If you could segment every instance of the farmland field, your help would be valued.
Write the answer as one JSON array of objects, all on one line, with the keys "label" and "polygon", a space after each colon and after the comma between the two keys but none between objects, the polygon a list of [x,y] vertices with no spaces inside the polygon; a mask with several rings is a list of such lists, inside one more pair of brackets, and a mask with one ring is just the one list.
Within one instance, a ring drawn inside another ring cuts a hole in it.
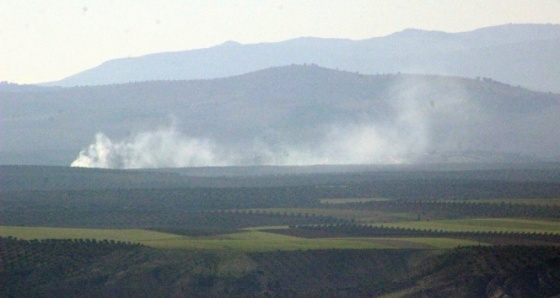
[{"label": "farmland field", "polygon": [[61,228],[29,227],[18,227],[0,226],[0,237],[12,236],[21,239],[81,239],[112,240],[125,242],[138,243],[155,248],[170,249],[214,249],[224,250],[228,249],[251,252],[260,251],[327,249],[383,249],[416,248],[447,249],[459,246],[479,244],[474,241],[454,239],[402,238],[344,238],[308,239],[277,234],[256,230],[248,230],[229,234],[206,237],[189,237],[166,233],[142,230],[77,229]]},{"label": "farmland field", "polygon": [[489,232],[493,231],[502,232],[546,233],[560,233],[560,221],[544,220],[534,220],[514,218],[499,218],[493,219],[489,218],[479,219],[441,220],[419,221],[410,222],[388,223],[383,226],[391,227],[408,228],[428,230],[458,231]]},{"label": "farmland field", "polygon": [[167,239],[179,236],[172,234],[135,229],[128,230],[108,229],[87,229],[65,228],[35,227],[26,227],[0,226],[0,236],[5,237],[10,236],[22,239],[81,239],[110,240],[141,243],[147,241],[152,241],[160,239]]},{"label": "farmland field", "polygon": [[[560,181],[495,181],[495,172],[455,172],[452,176],[430,172],[425,179],[421,172],[385,172],[379,181],[375,173],[253,176],[235,178],[218,176],[200,179],[189,176],[157,174],[158,183],[149,183],[152,173],[77,170],[74,174],[74,169],[11,167],[0,178],[0,276],[7,286],[0,283],[0,296],[43,296],[47,293],[81,293],[85,296],[105,296],[116,293],[122,296],[138,296],[180,293],[195,297],[212,296],[297,296],[299,292],[311,297],[340,296],[359,297],[389,294],[419,296],[423,293],[438,293],[442,290],[484,293],[488,287],[517,284],[543,283],[550,292],[531,288],[544,296],[560,293],[556,286],[560,271],[560,215]],[[536,271],[541,274],[538,281],[528,281],[517,276]],[[139,177],[147,181],[145,185],[132,183]]]},{"label": "farmland field", "polygon": [[[413,220],[417,217],[415,214],[408,212],[390,212],[374,210],[368,210],[337,208],[324,208],[322,205],[315,208],[274,208],[252,209],[245,211],[264,212],[269,212],[278,214],[282,214],[311,215],[333,217],[365,223],[375,223],[391,221],[406,221]],[[343,205],[343,202],[337,204]]]}]

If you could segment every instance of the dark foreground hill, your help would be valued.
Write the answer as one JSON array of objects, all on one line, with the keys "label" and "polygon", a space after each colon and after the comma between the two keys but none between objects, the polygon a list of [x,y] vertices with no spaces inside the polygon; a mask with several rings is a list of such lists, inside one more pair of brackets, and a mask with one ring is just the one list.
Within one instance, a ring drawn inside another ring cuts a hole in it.
[{"label": "dark foreground hill", "polygon": [[271,67],[308,63],[314,63],[324,67],[368,74],[405,72],[460,76],[465,77],[489,77],[514,85],[520,85],[534,90],[560,92],[560,25],[544,24],[509,24],[459,33],[449,33],[408,29],[388,36],[355,41],[339,39],[301,38],[280,42],[243,45],[233,42],[228,42],[212,48],[178,52],[156,53],[140,57],[116,59],[51,84],[57,86],[97,85],[158,80],[179,80],[208,79],[238,75]]},{"label": "dark foreground hill", "polygon": [[160,81],[91,87],[30,89],[0,91],[0,122],[2,126],[2,141],[0,145],[0,164],[27,164],[70,165],[120,168],[292,164],[373,164],[429,162],[491,162],[544,160],[557,159],[560,146],[560,95],[534,92],[490,80],[420,75],[363,75],[307,65],[275,68],[229,78],[199,81]]},{"label": "dark foreground hill", "polygon": [[26,241],[0,237],[0,297],[183,297],[187,296],[206,297],[372,297],[399,291],[403,297],[549,297],[560,294],[560,250],[555,247],[522,247],[518,246],[461,248],[445,252],[414,250],[332,250],[244,253],[217,251],[174,251],[156,250],[135,245],[107,241],[75,240],[56,240]]}]

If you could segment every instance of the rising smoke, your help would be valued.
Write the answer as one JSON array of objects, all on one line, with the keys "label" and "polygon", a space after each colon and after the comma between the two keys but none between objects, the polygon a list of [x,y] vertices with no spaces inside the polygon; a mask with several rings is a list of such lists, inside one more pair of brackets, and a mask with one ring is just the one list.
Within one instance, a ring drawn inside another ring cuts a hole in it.
[{"label": "rising smoke", "polygon": [[118,141],[114,141],[102,133],[98,133],[93,144],[80,152],[78,158],[70,165],[74,167],[116,168],[128,169],[133,168],[186,167],[245,165],[307,165],[330,164],[389,164],[413,162],[425,149],[425,127],[419,124],[416,113],[403,115],[389,128],[370,123],[352,124],[334,124],[324,129],[322,135],[314,137],[314,142],[283,141],[283,143],[267,142],[257,136],[252,142],[238,146],[206,139],[192,138],[182,133],[174,126],[153,131],[140,133],[133,137]]},{"label": "rising smoke", "polygon": [[143,132],[131,138],[119,141],[114,141],[102,133],[98,133],[95,138],[95,143],[80,152],[78,157],[70,166],[75,167],[114,168],[130,169],[135,168],[184,167],[243,165],[306,165],[329,164],[390,164],[411,162],[410,158],[415,155],[411,150],[411,144],[399,142],[400,136],[394,132],[380,131],[373,125],[349,127],[334,127],[323,136],[323,141],[312,146],[293,144],[270,145],[261,141],[255,141],[252,145],[248,145],[244,148],[230,147],[225,144],[217,145],[214,141],[193,138],[189,138],[172,127],[151,132]]},{"label": "rising smoke", "polygon": [[306,145],[294,143],[276,144],[272,145],[259,140],[242,148],[225,144],[218,145],[214,142],[206,139],[190,138],[173,128],[141,133],[132,138],[118,141],[113,141],[102,133],[98,133],[93,144],[80,152],[78,158],[70,165],[74,167],[116,168],[130,169],[135,168],[184,167],[242,165],[307,165],[330,164],[391,164],[412,162],[420,153],[424,145],[420,134],[412,132],[405,137],[396,129],[381,129],[371,124],[367,125],[337,126],[333,127],[322,136],[323,140],[313,145]]},{"label": "rising smoke", "polygon": [[[387,99],[391,114],[388,121],[381,121],[370,117],[333,121],[317,129],[312,122],[307,127],[283,129],[272,127],[262,127],[263,133],[244,138],[243,133],[239,132],[239,138],[235,137],[228,140],[216,138],[190,137],[175,125],[153,131],[142,132],[130,138],[114,141],[102,133],[97,134],[94,143],[80,152],[78,157],[71,165],[75,167],[132,168],[186,167],[245,165],[307,165],[330,164],[384,164],[413,163],[430,151],[434,139],[432,126],[435,122],[434,118],[442,119],[442,114],[460,121],[450,110],[459,107],[466,102],[459,86],[449,93],[442,92],[441,97],[428,97],[420,93],[427,89],[417,82],[409,82],[405,81],[388,92]],[[313,132],[306,141],[303,135],[289,137],[294,129]],[[278,137],[272,140],[266,137],[264,130]],[[443,144],[450,140],[441,139],[436,141]],[[242,140],[236,143],[232,139]]]},{"label": "rising smoke", "polygon": [[229,165],[224,156],[219,156],[215,146],[208,140],[186,138],[174,128],[166,128],[151,132],[143,132],[130,139],[114,142],[102,133],[98,133],[95,138],[95,143],[79,153],[79,157],[70,165],[73,167],[118,168],[149,168],[172,167],[210,166]]}]

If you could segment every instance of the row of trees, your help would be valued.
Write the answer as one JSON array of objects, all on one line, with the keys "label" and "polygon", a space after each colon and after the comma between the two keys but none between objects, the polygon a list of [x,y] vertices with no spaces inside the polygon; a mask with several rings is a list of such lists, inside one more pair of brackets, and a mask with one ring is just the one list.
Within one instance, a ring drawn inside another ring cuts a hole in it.
[{"label": "row of trees", "polygon": [[80,270],[102,257],[117,252],[131,253],[141,248],[140,244],[134,244],[108,240],[82,239],[65,240],[59,239],[33,240],[23,240],[10,237],[0,237],[0,297],[11,297],[40,296],[51,291],[53,287],[70,286],[70,282],[66,284],[60,282],[67,280],[70,281],[72,276],[79,275]]},{"label": "row of trees", "polygon": [[11,225],[92,228],[115,228],[130,229],[134,228],[173,229],[224,229],[228,230],[258,226],[291,225],[313,224],[343,222],[348,221],[330,216],[323,216],[310,213],[276,212],[257,210],[224,210],[202,211],[189,211],[177,210],[171,211],[149,210],[117,210],[103,211],[61,209],[59,210],[26,210],[19,213],[8,212],[0,220],[0,224]]},{"label": "row of trees", "polygon": [[321,225],[301,225],[291,226],[290,228],[296,230],[301,230],[314,232],[322,236],[328,235],[325,233],[330,233],[335,236],[362,237],[435,237],[480,239],[487,238],[502,238],[519,239],[534,240],[552,243],[560,243],[560,233],[528,232],[494,231],[448,231],[433,229],[422,229],[395,227],[362,225],[356,224],[325,224]]},{"label": "row of trees", "polygon": [[482,218],[488,217],[492,218],[515,217],[546,218],[560,218],[560,206],[556,205],[539,205],[535,204],[501,203],[466,201],[443,200],[437,201],[413,200],[388,200],[386,201],[380,201],[358,202],[342,204],[332,204],[326,205],[330,208],[347,208],[363,210],[372,210],[396,213],[401,213],[403,212],[417,214],[430,218],[443,218],[452,219],[477,217]]}]

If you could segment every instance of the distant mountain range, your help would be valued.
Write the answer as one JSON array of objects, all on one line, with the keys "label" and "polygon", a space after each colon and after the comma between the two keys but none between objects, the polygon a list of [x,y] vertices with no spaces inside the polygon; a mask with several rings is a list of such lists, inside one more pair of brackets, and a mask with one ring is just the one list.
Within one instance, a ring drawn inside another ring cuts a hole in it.
[{"label": "distant mountain range", "polygon": [[160,80],[180,80],[209,79],[233,76],[268,68],[293,64],[316,64],[320,66],[365,74],[409,73],[418,74],[434,74],[467,77],[486,77],[515,86],[519,85],[534,90],[560,92],[560,25],[544,24],[521,25],[509,24],[460,33],[450,33],[409,29],[388,36],[355,41],[343,39],[299,38],[280,42],[243,45],[235,42],[229,42],[210,48],[176,52],[157,53],[139,57],[115,59],[56,82],[47,83],[48,86],[85,86]]},{"label": "distant mountain range", "polygon": [[536,92],[490,80],[426,75],[367,75],[329,69],[313,65],[295,65],[272,68],[233,77],[209,80],[175,81],[157,81],[112,85],[66,88],[0,88],[0,121],[2,137],[0,144],[0,164],[70,165],[120,168],[141,167],[174,167],[220,165],[379,164],[452,162],[497,162],[551,160],[559,160],[560,133],[560,94]]}]

